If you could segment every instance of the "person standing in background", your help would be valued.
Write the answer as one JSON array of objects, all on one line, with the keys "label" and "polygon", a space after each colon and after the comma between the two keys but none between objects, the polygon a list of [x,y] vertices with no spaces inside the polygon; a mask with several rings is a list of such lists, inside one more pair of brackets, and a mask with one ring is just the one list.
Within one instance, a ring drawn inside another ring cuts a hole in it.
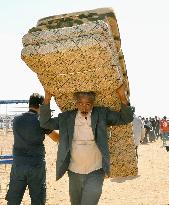
[{"label": "person standing in background", "polygon": [[166,116],[165,115],[161,121],[160,119],[160,129],[162,136],[163,144],[164,148],[166,145],[166,141],[169,135],[169,121],[168,121]]},{"label": "person standing in background", "polygon": [[158,139],[160,135],[160,121],[158,117],[156,115],[155,117],[155,131],[156,139]]},{"label": "person standing in background", "polygon": [[141,138],[142,140],[143,128],[143,124],[140,118],[135,115],[134,114],[133,125],[133,137],[135,146],[136,156],[138,160],[138,147],[140,144]]}]

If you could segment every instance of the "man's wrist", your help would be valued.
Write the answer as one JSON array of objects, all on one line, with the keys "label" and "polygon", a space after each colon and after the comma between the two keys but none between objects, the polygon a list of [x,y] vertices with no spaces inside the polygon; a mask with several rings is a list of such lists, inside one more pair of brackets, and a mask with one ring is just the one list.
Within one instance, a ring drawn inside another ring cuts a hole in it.
[{"label": "man's wrist", "polygon": [[121,101],[121,103],[127,106],[130,106],[130,103],[127,101]]},{"label": "man's wrist", "polygon": [[43,104],[47,105],[50,104],[50,100],[48,99],[44,99]]},{"label": "man's wrist", "polygon": [[124,96],[119,96],[121,103],[126,104],[128,103],[128,101],[127,97],[123,95]]}]

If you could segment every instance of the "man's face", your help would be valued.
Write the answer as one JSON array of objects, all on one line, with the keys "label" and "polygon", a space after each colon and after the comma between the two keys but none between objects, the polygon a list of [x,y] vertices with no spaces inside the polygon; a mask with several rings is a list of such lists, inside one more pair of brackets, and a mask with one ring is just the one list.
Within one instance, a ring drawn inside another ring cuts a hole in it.
[{"label": "man's face", "polygon": [[88,113],[92,110],[93,106],[93,101],[87,96],[80,96],[76,103],[76,106],[79,111],[80,111],[83,116],[87,116]]}]

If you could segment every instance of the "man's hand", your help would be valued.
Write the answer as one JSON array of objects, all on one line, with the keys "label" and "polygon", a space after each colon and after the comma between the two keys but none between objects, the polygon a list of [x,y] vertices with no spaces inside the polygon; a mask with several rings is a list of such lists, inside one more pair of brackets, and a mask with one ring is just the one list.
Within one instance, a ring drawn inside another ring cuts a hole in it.
[{"label": "man's hand", "polygon": [[50,93],[45,90],[45,93],[44,104],[49,104],[52,96]]},{"label": "man's hand", "polygon": [[125,85],[126,84],[122,84],[116,91],[122,103],[126,105],[129,103],[127,95],[127,93]]}]

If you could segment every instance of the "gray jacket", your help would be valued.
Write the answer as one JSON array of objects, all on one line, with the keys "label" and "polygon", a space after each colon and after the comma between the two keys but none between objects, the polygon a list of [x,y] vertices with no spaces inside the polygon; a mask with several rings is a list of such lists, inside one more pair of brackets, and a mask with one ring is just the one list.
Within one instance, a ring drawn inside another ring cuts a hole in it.
[{"label": "gray jacket", "polygon": [[[57,156],[56,169],[56,180],[60,179],[68,169],[70,161],[70,152],[74,131],[75,119],[77,110],[72,110],[61,113],[57,117],[51,118],[51,111],[49,105],[42,105],[40,108],[40,123],[41,127],[54,130],[59,130],[60,140],[58,148]],[[107,175],[109,175],[110,167],[110,161],[108,143],[107,126],[112,125],[120,125],[127,124],[133,121],[133,112],[131,107],[129,106],[122,105],[120,112],[115,111],[105,107],[94,107],[91,114],[91,120],[92,128],[96,143],[102,155],[102,165],[104,170]]]}]

